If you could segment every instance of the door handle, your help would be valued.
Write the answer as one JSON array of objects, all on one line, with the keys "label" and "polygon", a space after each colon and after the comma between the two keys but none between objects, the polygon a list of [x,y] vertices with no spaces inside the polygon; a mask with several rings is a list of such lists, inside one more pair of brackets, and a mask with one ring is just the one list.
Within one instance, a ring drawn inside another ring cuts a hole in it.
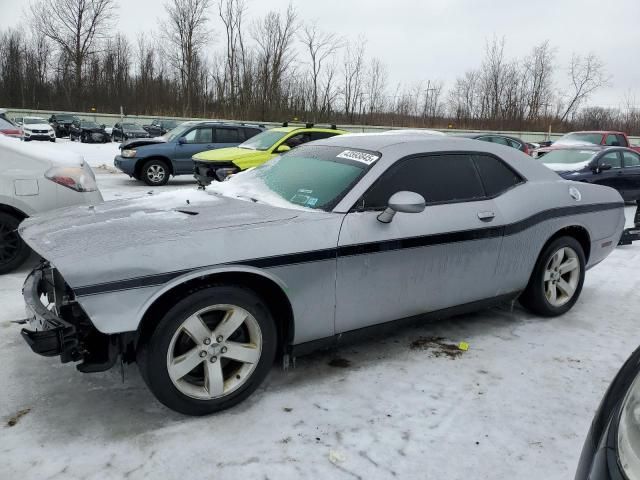
[{"label": "door handle", "polygon": [[481,211],[483,212],[478,212],[477,217],[482,221],[487,222],[492,221],[495,217],[495,213],[491,211]]}]

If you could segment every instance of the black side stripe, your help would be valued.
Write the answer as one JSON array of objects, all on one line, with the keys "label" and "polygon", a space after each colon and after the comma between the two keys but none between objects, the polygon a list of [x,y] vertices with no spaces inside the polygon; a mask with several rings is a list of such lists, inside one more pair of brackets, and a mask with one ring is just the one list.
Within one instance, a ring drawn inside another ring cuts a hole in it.
[{"label": "black side stripe", "polygon": [[129,279],[84,286],[74,289],[76,296],[85,296],[103,293],[162,285],[182,275],[217,266],[230,265],[244,265],[259,268],[271,268],[333,259],[337,257],[353,256],[420,247],[484,239],[517,234],[547,220],[566,216],[597,212],[620,208],[624,205],[620,203],[607,203],[592,205],[579,205],[552,209],[540,212],[520,221],[500,227],[485,227],[476,229],[366,243],[350,245],[333,248],[244,260],[175,271],[166,273],[141,276]]}]

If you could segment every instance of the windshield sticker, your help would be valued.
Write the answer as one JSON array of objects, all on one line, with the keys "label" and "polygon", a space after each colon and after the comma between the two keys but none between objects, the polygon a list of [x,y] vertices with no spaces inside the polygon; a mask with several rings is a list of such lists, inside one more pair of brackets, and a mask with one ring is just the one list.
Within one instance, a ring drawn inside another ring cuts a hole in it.
[{"label": "windshield sticker", "polygon": [[312,207],[316,205],[317,204],[318,198],[314,197],[309,197],[309,198],[306,203],[307,206]]},{"label": "windshield sticker", "polygon": [[337,158],[341,158],[360,162],[369,165],[375,161],[380,157],[374,154],[357,151],[345,150],[336,156]]}]

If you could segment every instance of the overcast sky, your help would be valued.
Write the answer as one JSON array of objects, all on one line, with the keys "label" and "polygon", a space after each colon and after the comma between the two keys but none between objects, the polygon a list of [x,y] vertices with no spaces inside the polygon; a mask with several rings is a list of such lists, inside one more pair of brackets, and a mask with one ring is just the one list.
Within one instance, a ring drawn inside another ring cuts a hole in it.
[{"label": "overcast sky", "polygon": [[[558,87],[562,87],[566,79],[566,66],[573,52],[583,53],[594,52],[604,60],[612,85],[597,92],[589,103],[605,106],[618,106],[626,95],[632,94],[640,107],[640,0],[614,0],[604,3],[600,0],[385,0],[291,0],[303,21],[316,20],[322,28],[354,40],[360,35],[367,39],[367,56],[377,56],[387,65],[390,85],[399,82],[410,85],[426,79],[443,81],[447,87],[466,70],[477,67],[481,61],[485,43],[495,35],[505,37],[507,57],[524,56],[536,44],[547,39],[557,48],[557,57],[560,70],[556,75]],[[152,35],[164,13],[164,0],[120,0],[118,27],[133,40],[140,31]],[[26,0],[0,0],[0,27],[14,26],[20,22]],[[285,10],[290,0],[248,0],[248,18],[255,18],[270,10]],[[223,36],[212,37],[212,48],[221,47]],[[212,26],[220,32],[218,19]],[[210,16],[215,19],[215,10]]]}]

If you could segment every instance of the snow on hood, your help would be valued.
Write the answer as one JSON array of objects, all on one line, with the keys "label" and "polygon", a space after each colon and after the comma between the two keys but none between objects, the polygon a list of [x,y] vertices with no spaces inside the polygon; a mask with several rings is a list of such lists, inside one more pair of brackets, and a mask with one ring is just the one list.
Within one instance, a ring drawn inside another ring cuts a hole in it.
[{"label": "snow on hood", "polygon": [[591,160],[582,162],[574,163],[542,163],[547,167],[555,171],[576,171],[581,170],[589,165],[590,161]]},{"label": "snow on hood", "polygon": [[61,149],[46,143],[42,144],[38,143],[29,143],[23,142],[18,139],[0,135],[0,149],[10,154],[12,153],[19,156],[26,157],[41,161],[48,161],[55,165],[66,166],[83,166],[84,160],[82,156],[67,150]]},{"label": "snow on hood", "polygon": [[228,180],[221,182],[212,182],[206,191],[216,194],[227,197],[239,199],[256,203],[264,203],[276,207],[316,212],[316,210],[292,203],[286,200],[274,192],[265,185],[260,175],[259,170],[252,168],[229,177]]},{"label": "snow on hood", "polygon": [[169,192],[130,199],[109,201],[95,206],[80,206],[56,210],[31,217],[22,222],[19,228],[20,235],[39,254],[60,268],[73,262],[82,263],[88,258],[103,258],[114,263],[117,256],[134,255],[123,261],[130,263],[135,256],[172,252],[176,248],[184,248],[197,238],[212,238],[229,230],[250,229],[256,225],[285,221],[296,217],[296,212],[265,205],[216,196],[205,191],[193,189]]}]

